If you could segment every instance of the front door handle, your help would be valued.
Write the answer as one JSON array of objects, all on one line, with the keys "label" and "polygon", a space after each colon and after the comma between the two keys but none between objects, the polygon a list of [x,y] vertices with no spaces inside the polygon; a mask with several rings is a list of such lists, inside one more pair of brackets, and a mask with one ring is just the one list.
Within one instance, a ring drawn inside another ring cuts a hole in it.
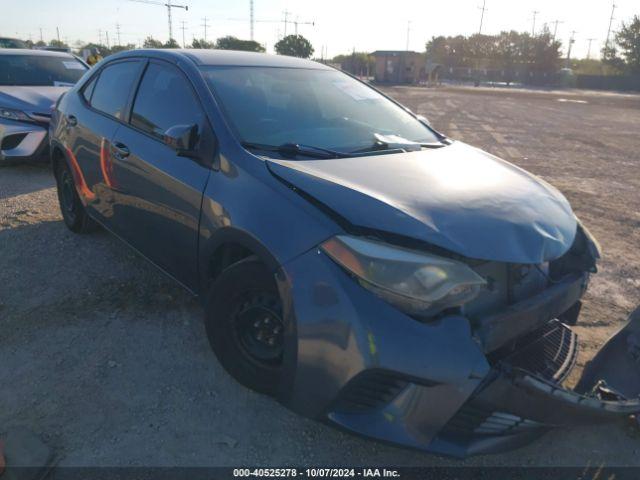
[{"label": "front door handle", "polygon": [[116,158],[123,159],[127,158],[130,154],[130,151],[127,146],[120,142],[117,142],[112,145],[112,149],[113,153]]}]

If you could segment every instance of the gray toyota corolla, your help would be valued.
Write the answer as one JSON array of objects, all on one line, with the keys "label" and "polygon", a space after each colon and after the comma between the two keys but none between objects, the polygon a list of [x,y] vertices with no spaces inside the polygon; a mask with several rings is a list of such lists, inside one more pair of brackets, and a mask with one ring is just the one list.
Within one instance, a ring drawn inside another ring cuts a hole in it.
[{"label": "gray toyota corolla", "polygon": [[51,154],[64,221],[72,231],[84,233],[101,224],[199,297],[205,306],[207,333],[213,349],[228,372],[246,386],[273,396],[298,413],[332,423],[352,432],[424,450],[458,456],[493,452],[521,445],[555,426],[613,420],[640,412],[640,315],[635,314],[592,360],[574,390],[561,386],[575,363],[578,341],[570,326],[579,321],[580,303],[601,252],[596,242],[574,214],[565,198],[549,184],[509,163],[436,132],[422,119],[364,83],[322,64],[288,57],[236,52],[187,50],[140,50],[113,55],[88,74],[58,102],[51,124]]}]

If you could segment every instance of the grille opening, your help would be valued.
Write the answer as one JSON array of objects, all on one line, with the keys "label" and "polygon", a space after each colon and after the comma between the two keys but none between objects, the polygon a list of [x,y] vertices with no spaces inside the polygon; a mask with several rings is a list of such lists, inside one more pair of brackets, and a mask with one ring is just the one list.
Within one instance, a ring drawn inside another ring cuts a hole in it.
[{"label": "grille opening", "polygon": [[11,150],[17,147],[27,135],[27,133],[19,133],[17,134],[9,135],[4,138],[0,147],[0,150]]},{"label": "grille opening", "polygon": [[482,435],[500,435],[498,436],[522,433],[532,429],[543,427],[541,423],[504,412],[495,412],[473,400],[464,405],[458,413],[449,421],[443,429],[440,434],[445,437],[464,437]]},{"label": "grille opening", "polygon": [[384,406],[391,402],[409,383],[409,381],[398,376],[391,372],[380,370],[369,370],[359,374],[344,387],[334,405],[333,410],[337,412],[346,413],[360,413],[376,409]]},{"label": "grille opening", "polygon": [[512,345],[501,348],[489,356],[489,360],[492,365],[500,365],[510,368],[516,368],[524,370],[546,380],[561,383],[569,374],[575,363],[578,349],[577,336],[571,329],[559,321],[554,319],[541,327],[527,334],[515,341]]}]

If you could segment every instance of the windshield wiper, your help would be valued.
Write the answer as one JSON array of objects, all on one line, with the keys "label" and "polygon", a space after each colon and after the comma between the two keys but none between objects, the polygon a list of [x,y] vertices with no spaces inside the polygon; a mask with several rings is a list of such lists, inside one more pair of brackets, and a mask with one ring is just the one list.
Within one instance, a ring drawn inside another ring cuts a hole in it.
[{"label": "windshield wiper", "polygon": [[249,142],[242,142],[242,146],[249,149],[277,152],[284,156],[292,156],[301,155],[310,157],[323,159],[338,158],[344,158],[349,156],[349,154],[320,147],[294,143],[287,143],[279,145],[272,145]]}]

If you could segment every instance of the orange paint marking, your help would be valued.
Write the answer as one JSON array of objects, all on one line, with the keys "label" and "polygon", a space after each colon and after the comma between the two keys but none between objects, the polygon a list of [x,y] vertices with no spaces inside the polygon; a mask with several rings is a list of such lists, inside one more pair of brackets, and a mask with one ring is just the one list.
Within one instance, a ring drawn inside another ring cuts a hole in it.
[{"label": "orange paint marking", "polygon": [[82,172],[75,156],[70,148],[65,146],[69,158],[71,162],[72,171],[74,178],[77,190],[79,194],[85,201],[89,201],[94,199],[95,195],[87,185]]},{"label": "orange paint marking", "polygon": [[113,188],[114,184],[113,177],[113,165],[106,147],[106,139],[102,138],[101,142],[100,151],[100,164],[103,177],[107,186]]}]

